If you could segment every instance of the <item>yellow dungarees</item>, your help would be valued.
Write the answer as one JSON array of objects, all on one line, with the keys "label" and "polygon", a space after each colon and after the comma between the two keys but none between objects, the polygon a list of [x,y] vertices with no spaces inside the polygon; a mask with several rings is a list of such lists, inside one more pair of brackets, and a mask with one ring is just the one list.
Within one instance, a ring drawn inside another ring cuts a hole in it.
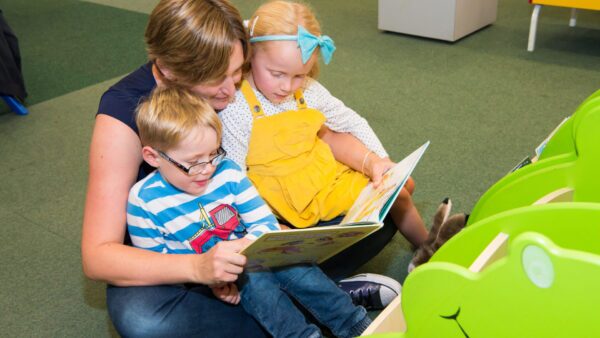
[{"label": "yellow dungarees", "polygon": [[294,94],[298,109],[287,111],[271,116],[265,116],[262,108],[249,83],[245,80],[240,88],[245,97],[253,116],[253,123],[246,162],[248,169],[247,173],[249,178],[276,215],[299,229],[311,226],[322,220],[329,220],[347,212],[369,180],[366,176],[336,161],[329,146],[317,136],[326,119],[320,111],[307,107],[301,89]]}]

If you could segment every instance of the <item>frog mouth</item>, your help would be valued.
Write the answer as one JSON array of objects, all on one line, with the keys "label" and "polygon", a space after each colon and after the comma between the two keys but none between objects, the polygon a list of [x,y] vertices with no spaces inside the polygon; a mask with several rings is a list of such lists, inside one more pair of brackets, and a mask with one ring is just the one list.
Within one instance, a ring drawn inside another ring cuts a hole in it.
[{"label": "frog mouth", "polygon": [[441,315],[439,316],[445,319],[454,320],[457,324],[460,330],[463,334],[465,338],[470,338],[470,337],[458,320],[458,317],[461,311],[460,306],[455,313],[447,316]]}]

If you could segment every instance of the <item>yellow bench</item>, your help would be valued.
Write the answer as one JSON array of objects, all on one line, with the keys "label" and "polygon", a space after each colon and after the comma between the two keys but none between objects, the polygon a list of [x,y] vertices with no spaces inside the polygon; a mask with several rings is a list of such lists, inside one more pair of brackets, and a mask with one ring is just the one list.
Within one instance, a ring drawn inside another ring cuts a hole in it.
[{"label": "yellow bench", "polygon": [[571,17],[569,23],[570,28],[576,26],[576,9],[593,10],[600,10],[600,0],[529,0],[530,3],[534,5],[533,13],[532,13],[529,36],[527,49],[530,53],[534,50],[537,27],[537,22],[542,5],[571,8]]}]

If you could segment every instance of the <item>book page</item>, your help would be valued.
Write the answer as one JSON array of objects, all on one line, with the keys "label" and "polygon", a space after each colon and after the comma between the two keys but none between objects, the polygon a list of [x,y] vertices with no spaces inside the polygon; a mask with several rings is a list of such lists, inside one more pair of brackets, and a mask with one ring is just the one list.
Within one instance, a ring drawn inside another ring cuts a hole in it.
[{"label": "book page", "polygon": [[380,228],[383,224],[354,224],[356,225],[326,226],[301,229],[274,231],[265,233],[244,250],[240,252],[247,257],[248,261],[245,269],[249,271],[255,271],[264,269],[301,263],[319,263],[334,255]]},{"label": "book page", "polygon": [[364,221],[380,222],[384,219],[392,204],[423,154],[429,145],[429,140],[427,142],[387,171],[383,177],[382,183],[377,189],[373,188],[372,184],[368,184],[363,190],[351,208],[342,221],[342,224]]}]

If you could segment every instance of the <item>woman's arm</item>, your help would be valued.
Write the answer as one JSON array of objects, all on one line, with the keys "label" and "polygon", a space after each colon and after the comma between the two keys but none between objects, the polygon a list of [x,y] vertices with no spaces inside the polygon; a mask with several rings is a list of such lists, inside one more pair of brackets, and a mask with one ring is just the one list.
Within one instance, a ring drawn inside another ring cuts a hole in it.
[{"label": "woman's arm", "polygon": [[171,283],[192,282],[207,284],[234,281],[245,263],[245,257],[236,253],[239,250],[234,242],[227,242],[216,246],[204,255],[168,255],[131,247],[123,244],[126,226],[126,205],[129,190],[136,180],[139,166],[141,162],[141,145],[138,137],[130,128],[116,119],[100,113],[96,118],[89,156],[89,175],[82,233],[82,260],[84,273],[91,279],[100,280],[122,286],[167,284]]}]

